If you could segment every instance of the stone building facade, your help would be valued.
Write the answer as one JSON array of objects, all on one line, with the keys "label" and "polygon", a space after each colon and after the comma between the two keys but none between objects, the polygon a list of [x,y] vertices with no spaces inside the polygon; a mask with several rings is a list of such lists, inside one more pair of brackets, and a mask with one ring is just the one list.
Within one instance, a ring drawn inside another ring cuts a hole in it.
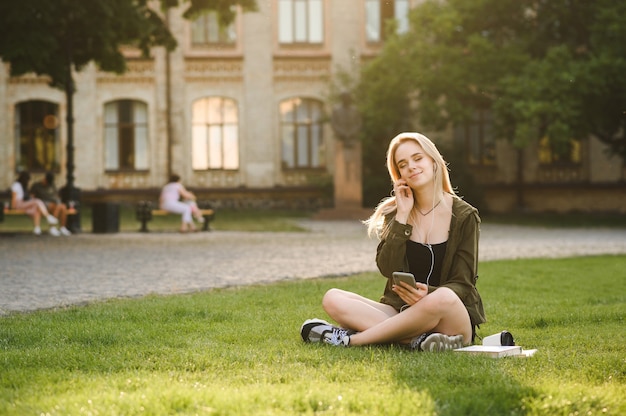
[{"label": "stone building facade", "polygon": [[[407,10],[420,0],[257,0],[259,11],[239,14],[231,27],[221,30],[215,24],[215,16],[208,14],[194,22],[182,19],[182,10],[168,11],[167,22],[179,45],[173,52],[155,48],[150,59],[142,59],[136,51],[127,49],[128,71],[121,75],[102,72],[92,65],[75,74],[77,92],[74,98],[75,183],[84,202],[111,200],[130,202],[146,198],[155,200],[160,188],[172,172],[181,175],[183,183],[204,198],[229,206],[292,206],[314,209],[331,205],[335,141],[329,122],[329,82],[338,71],[353,68],[378,53],[384,40],[383,23],[386,18],[398,18],[398,30],[405,30]],[[66,109],[64,93],[49,86],[45,77],[10,77],[8,64],[0,64],[0,189],[8,189],[19,170],[28,169],[36,180],[47,170],[53,170],[62,186],[66,172]],[[538,163],[538,149],[524,149],[524,202],[531,210],[573,210],[626,211],[625,170],[623,161],[605,156],[598,142],[592,139],[578,147],[579,160],[552,166]],[[488,206],[496,212],[514,209],[520,189],[516,188],[515,164],[520,156],[505,143],[459,132],[448,135],[460,145],[478,149],[472,173],[485,187]],[[485,162],[480,156],[481,152],[491,155]]]}]

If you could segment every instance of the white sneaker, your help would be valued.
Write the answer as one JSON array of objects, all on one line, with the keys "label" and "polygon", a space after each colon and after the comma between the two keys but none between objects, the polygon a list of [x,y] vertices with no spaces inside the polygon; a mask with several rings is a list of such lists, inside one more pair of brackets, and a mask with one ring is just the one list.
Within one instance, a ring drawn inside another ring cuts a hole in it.
[{"label": "white sneaker", "polygon": [[58,224],[58,219],[52,215],[50,213],[46,218],[48,223],[51,225],[55,225]]},{"label": "white sneaker", "polygon": [[60,231],[55,227],[51,227],[49,230],[49,234],[55,237],[57,237],[61,235]]},{"label": "white sneaker", "polygon": [[65,236],[70,236],[72,233],[64,226],[63,225],[60,229],[61,234]]},{"label": "white sneaker", "polygon": [[41,235],[41,228],[39,227],[35,227],[33,231],[33,234],[38,236]]}]

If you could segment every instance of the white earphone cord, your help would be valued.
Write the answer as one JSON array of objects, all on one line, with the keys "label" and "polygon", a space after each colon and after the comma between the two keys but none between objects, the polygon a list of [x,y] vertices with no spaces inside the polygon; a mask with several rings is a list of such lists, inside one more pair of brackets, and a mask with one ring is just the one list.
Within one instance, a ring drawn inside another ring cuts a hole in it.
[{"label": "white earphone cord", "polygon": [[[435,259],[434,256],[434,252],[432,246],[429,242],[430,233],[434,227],[434,223],[435,215],[434,210],[436,206],[435,202],[436,190],[434,186],[433,188],[432,208],[430,212],[432,212],[431,225],[428,231],[425,236],[424,244],[423,245],[429,249],[431,256],[431,263],[429,272],[427,276],[426,283],[429,287],[429,281],[431,276],[434,269],[434,263]],[[434,170],[435,174],[433,177],[433,181],[437,180],[436,179],[436,164]],[[418,231],[419,234],[419,228]]]},{"label": "white earphone cord", "polygon": [[434,211],[435,205],[435,187],[433,187],[433,195],[432,202],[433,206],[431,212],[432,212],[431,225],[429,230],[427,234],[426,233],[425,246],[429,249],[431,256],[431,264],[429,273],[427,277],[426,282],[427,286],[429,286],[429,280],[432,274],[434,267],[434,252],[432,246],[429,242],[429,237],[433,227],[434,227],[434,223],[435,215]]}]

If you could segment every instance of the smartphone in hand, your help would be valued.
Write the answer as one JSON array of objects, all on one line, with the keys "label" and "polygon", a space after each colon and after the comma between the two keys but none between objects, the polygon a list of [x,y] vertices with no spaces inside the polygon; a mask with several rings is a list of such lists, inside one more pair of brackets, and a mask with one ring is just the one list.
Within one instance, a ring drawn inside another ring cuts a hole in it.
[{"label": "smartphone in hand", "polygon": [[399,282],[402,281],[406,283],[412,287],[416,287],[416,282],[414,277],[413,274],[404,272],[393,272],[392,277],[393,275],[394,284],[399,286]]}]

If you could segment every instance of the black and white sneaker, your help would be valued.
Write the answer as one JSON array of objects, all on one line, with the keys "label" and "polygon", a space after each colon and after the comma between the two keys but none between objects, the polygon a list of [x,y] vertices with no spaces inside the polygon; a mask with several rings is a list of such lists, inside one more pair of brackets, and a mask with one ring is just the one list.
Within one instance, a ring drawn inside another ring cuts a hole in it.
[{"label": "black and white sneaker", "polygon": [[306,320],[302,325],[300,331],[301,336],[304,342],[321,342],[323,337],[324,332],[328,331],[332,326],[329,322],[319,319],[315,318]]},{"label": "black and white sneaker", "polygon": [[457,349],[463,347],[463,335],[457,335],[451,336],[440,333],[432,333],[425,333],[413,339],[410,344],[410,348],[413,350],[433,352],[440,352]]},{"label": "black and white sneaker", "polygon": [[350,336],[356,332],[349,330],[332,326],[330,331],[324,332],[323,337],[323,342],[335,346],[342,346],[347,347],[350,343]]},{"label": "black and white sneaker", "polygon": [[342,345],[347,346],[349,343],[349,336],[356,332],[338,327],[332,325],[328,322],[320,319],[308,319],[302,325],[300,331],[301,336],[304,342],[323,342],[332,345]]}]

